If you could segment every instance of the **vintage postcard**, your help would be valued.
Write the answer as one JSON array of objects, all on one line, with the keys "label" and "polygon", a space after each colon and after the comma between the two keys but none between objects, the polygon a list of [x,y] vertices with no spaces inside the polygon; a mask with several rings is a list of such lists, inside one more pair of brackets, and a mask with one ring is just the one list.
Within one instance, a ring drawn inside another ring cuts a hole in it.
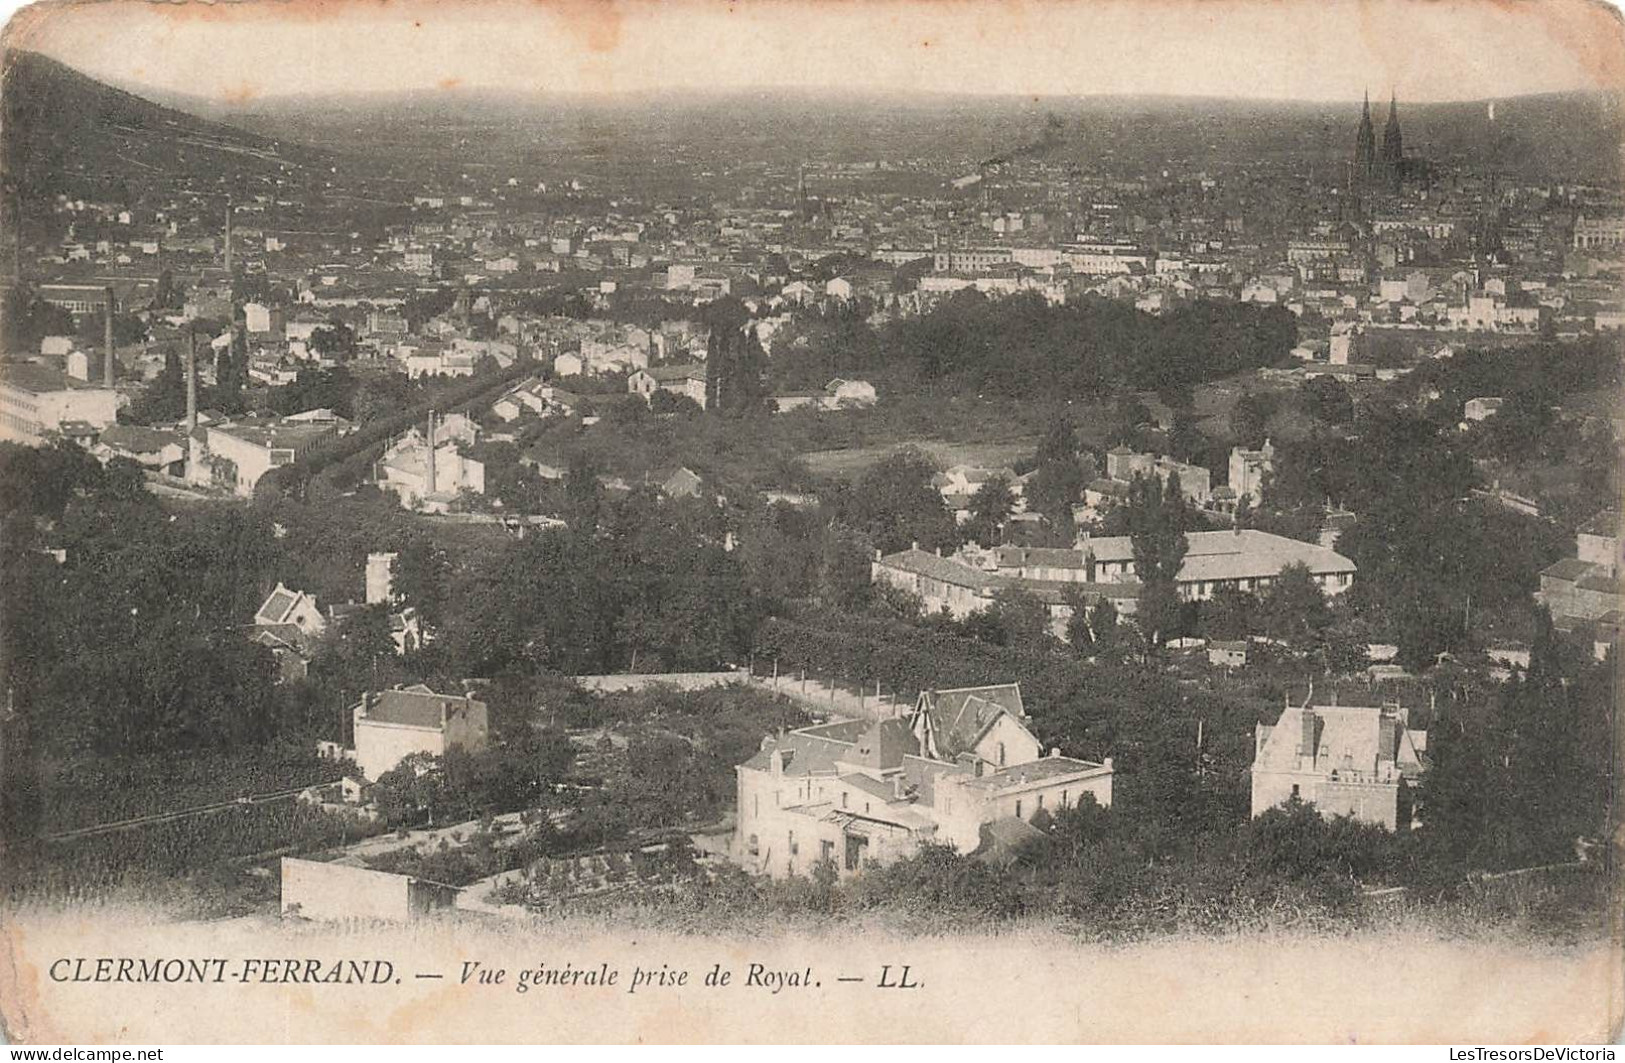
[{"label": "vintage postcard", "polygon": [[1612,1044],[1625,1013],[1617,691],[1625,592],[1620,460],[1625,312],[1625,17],[1603,2],[1461,0],[539,0],[43,0],[11,15],[0,56],[0,1020],[11,1043],[886,1042]]}]

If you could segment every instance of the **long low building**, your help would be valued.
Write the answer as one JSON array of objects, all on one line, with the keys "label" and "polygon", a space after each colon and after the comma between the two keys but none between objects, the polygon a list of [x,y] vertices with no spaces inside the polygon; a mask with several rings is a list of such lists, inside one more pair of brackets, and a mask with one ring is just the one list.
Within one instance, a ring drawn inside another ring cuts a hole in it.
[{"label": "long low building", "polygon": [[[1068,588],[1081,593],[1086,601],[1110,600],[1121,615],[1134,613],[1142,587],[1135,575],[1132,540],[1126,536],[1092,538],[1085,536],[1074,549],[1001,546],[991,551],[966,551],[947,557],[913,548],[873,559],[871,576],[874,583],[884,583],[920,597],[928,612],[945,611],[958,619],[989,608],[1001,590],[1015,588],[1033,593],[1049,606],[1052,625],[1059,635],[1071,613]],[[1207,600],[1224,587],[1257,594],[1266,590],[1287,566],[1301,563],[1328,597],[1344,592],[1352,583],[1357,568],[1353,561],[1325,547],[1256,530],[1188,532],[1188,549],[1177,580],[1181,596],[1188,600]]]},{"label": "long low building", "polygon": [[[1188,600],[1206,600],[1223,587],[1249,592],[1266,590],[1283,569],[1302,564],[1327,596],[1339,595],[1351,585],[1356,569],[1354,562],[1326,547],[1253,529],[1186,533],[1187,549],[1177,580],[1181,595]],[[1083,537],[1074,549],[1002,547],[993,552],[996,574],[1024,580],[1055,580],[1092,583],[1135,579],[1133,545],[1130,536]]]},{"label": "long low building", "polygon": [[259,479],[274,468],[295,463],[316,447],[339,436],[349,425],[339,420],[316,421],[299,417],[273,418],[250,416],[201,428],[197,431],[205,447],[194,470],[197,480],[228,490],[241,497],[252,497]]},{"label": "long low building", "polygon": [[0,439],[35,446],[54,436],[85,434],[83,428],[96,432],[116,423],[118,404],[117,391],[77,380],[47,366],[34,363],[0,364]]}]

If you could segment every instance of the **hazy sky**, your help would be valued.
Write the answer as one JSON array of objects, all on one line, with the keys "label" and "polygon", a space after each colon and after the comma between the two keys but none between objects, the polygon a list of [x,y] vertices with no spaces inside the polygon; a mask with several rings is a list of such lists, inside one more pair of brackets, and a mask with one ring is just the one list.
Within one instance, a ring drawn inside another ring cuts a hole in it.
[{"label": "hazy sky", "polygon": [[148,0],[92,0],[36,5],[8,26],[8,45],[43,51],[91,74],[121,83],[234,100],[287,93],[475,87],[564,92],[800,85],[952,92],[1080,95],[1138,93],[1342,100],[1397,91],[1403,100],[1482,98],[1625,83],[1625,39],[1616,10],[1585,0],[824,0],[632,0],[440,0],[243,0],[213,3]]}]

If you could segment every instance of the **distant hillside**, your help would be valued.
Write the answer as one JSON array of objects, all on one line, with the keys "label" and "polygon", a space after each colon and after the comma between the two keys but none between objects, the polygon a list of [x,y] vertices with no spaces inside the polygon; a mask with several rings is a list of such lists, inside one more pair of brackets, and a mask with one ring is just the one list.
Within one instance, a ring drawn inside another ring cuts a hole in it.
[{"label": "distant hillside", "polygon": [[[1149,97],[1031,101],[1018,125],[1023,137],[1002,139],[998,159],[1031,156],[1070,162],[1105,156],[1201,166],[1217,162],[1290,161],[1331,178],[1352,156],[1360,102],[1341,104]],[[1530,179],[1608,181],[1620,178],[1625,129],[1620,98],[1615,94],[1577,92],[1514,97],[1495,101],[1492,120],[1489,100],[1436,103],[1398,103],[1407,154],[1449,167],[1496,171]],[[1386,101],[1373,101],[1373,115],[1380,132],[1388,112]]]},{"label": "distant hillside", "polygon": [[0,87],[0,167],[8,190],[17,189],[28,200],[63,193],[74,195],[112,195],[129,201],[149,183],[173,184],[179,177],[227,187],[256,182],[321,162],[324,154],[165,107],[92,79],[53,59],[31,52],[8,52],[4,57],[3,83]]},{"label": "distant hillside", "polygon": [[[1161,97],[1013,97],[786,90],[568,96],[463,89],[354,96],[263,97],[240,104],[176,99],[177,104],[267,135],[285,136],[339,150],[364,142],[378,155],[428,158],[452,145],[459,160],[467,157],[464,142],[482,144],[485,157],[528,156],[541,144],[563,157],[637,156],[655,149],[712,145],[765,163],[811,158],[868,159],[880,143],[893,158],[927,155],[993,159],[1040,155],[1058,162],[1115,163],[1121,170],[1151,172],[1167,167],[1281,163],[1331,178],[1352,154],[1360,101],[1341,103]],[[1398,101],[1408,152],[1443,165],[1495,170],[1533,179],[1610,180],[1620,176],[1625,127],[1618,94],[1577,92],[1498,99],[1492,123],[1487,100],[1426,104]],[[1372,101],[1379,130],[1386,116],[1386,100]]]},{"label": "distant hillside", "polygon": [[[182,176],[194,187],[244,187],[344,158],[351,176],[361,170],[424,181],[459,175],[474,167],[500,173],[538,173],[548,180],[583,170],[611,172],[621,185],[668,172],[674,152],[699,170],[741,162],[780,167],[810,160],[871,160],[880,144],[889,158],[953,159],[956,165],[1027,155],[1124,174],[1253,165],[1336,181],[1351,157],[1360,104],[1161,97],[1041,97],[866,93],[800,89],[570,96],[469,89],[351,95],[262,97],[237,103],[154,91],[151,99],[101,83],[37,53],[19,52],[6,57],[1,133],[7,179],[33,194],[102,191],[128,199],[150,177],[172,188]],[[1448,168],[1489,169],[1533,180],[1609,181],[1621,176],[1625,123],[1618,94],[1566,93],[1498,99],[1491,121],[1488,101],[1424,104],[1398,101],[1407,152]],[[1374,117],[1381,128],[1387,101],[1373,100]]]}]

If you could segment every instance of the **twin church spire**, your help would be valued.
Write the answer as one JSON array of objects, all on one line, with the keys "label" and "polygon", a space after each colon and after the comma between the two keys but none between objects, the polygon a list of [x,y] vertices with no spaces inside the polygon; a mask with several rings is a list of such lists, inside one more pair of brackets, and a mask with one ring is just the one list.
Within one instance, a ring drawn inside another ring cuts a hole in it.
[{"label": "twin church spire", "polygon": [[1405,166],[1402,134],[1397,112],[1397,95],[1391,95],[1389,111],[1379,151],[1372,120],[1369,93],[1366,93],[1361,120],[1357,131],[1354,161],[1354,178],[1363,187],[1369,188],[1381,185],[1396,190],[1403,179]]}]

